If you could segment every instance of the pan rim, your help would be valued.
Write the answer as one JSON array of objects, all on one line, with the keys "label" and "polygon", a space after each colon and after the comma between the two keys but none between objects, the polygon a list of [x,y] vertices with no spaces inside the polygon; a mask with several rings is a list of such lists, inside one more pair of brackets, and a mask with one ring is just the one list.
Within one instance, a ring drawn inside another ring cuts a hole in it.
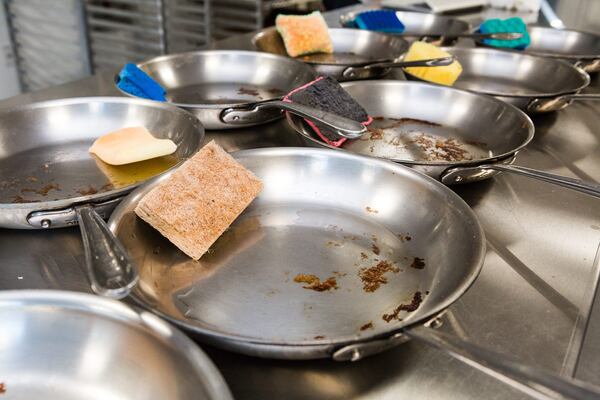
[{"label": "pan rim", "polygon": [[[163,103],[134,97],[133,98],[114,96],[89,96],[87,97],[76,97],[60,99],[48,100],[3,108],[0,108],[0,114],[8,114],[17,110],[29,110],[56,106],[79,104],[90,104],[91,102],[112,103],[137,103],[142,105],[160,108],[186,116],[190,118],[197,131],[202,133],[196,150],[200,148],[205,132],[203,125],[193,114],[186,110]],[[0,211],[5,210],[19,210],[35,208],[32,212],[39,211],[50,211],[63,209],[83,204],[96,203],[100,203],[124,196],[148,180],[135,183],[122,187],[103,192],[90,195],[83,195],[54,200],[39,202],[7,203],[0,202]],[[173,170],[182,164],[188,157],[181,159],[173,166],[150,179]]]},{"label": "pan rim", "polygon": [[[294,63],[300,65],[304,68],[308,68],[313,75],[313,78],[318,77],[318,74],[311,65],[290,57],[280,55],[272,53],[246,50],[200,50],[173,54],[163,55],[146,60],[137,63],[136,66],[141,69],[147,64],[168,61],[184,56],[189,56],[209,54],[243,54],[248,56],[268,58],[286,62]],[[173,105],[179,108],[188,109],[223,109],[235,107],[242,107],[252,105],[257,103],[280,99],[284,96],[275,96],[257,101],[251,101],[231,103],[221,103],[217,104],[211,103],[188,103],[174,102],[167,100],[163,102],[157,100],[156,102]],[[119,77],[117,72],[114,77],[114,81],[116,89],[123,94],[131,98],[143,99],[127,92],[118,87],[117,84]]]},{"label": "pan rim", "polygon": [[[432,14],[425,14],[421,12],[389,9],[397,13],[408,14],[412,16],[426,16],[435,20],[442,20],[455,22],[465,26],[465,30],[460,33],[467,33],[472,30],[472,26],[469,22],[448,15]],[[347,23],[354,23],[356,15],[366,11],[381,10],[386,10],[386,8],[372,6],[374,7],[367,7],[358,11],[350,11],[340,16],[339,21],[343,28],[348,29],[357,29],[350,26],[343,25]],[[456,36],[451,34],[447,35],[434,35],[423,32],[419,32],[407,31],[406,29],[400,33],[393,34],[394,36],[407,37],[439,37],[452,38]]]},{"label": "pan rim", "polygon": [[[300,147],[274,147],[243,150],[232,153],[235,158],[241,157],[249,154],[257,157],[295,155],[315,155],[325,157],[335,157],[352,160],[384,168],[399,174],[406,174],[421,180],[426,188],[442,193],[447,196],[459,208],[465,219],[472,228],[473,236],[473,243],[481,243],[473,255],[471,272],[452,292],[445,300],[434,306],[426,313],[406,323],[399,322],[383,332],[356,336],[342,336],[336,339],[329,338],[286,341],[270,340],[218,331],[190,324],[183,320],[168,315],[152,306],[140,298],[135,289],[130,293],[129,298],[142,307],[151,311],[173,323],[190,331],[214,339],[250,345],[257,344],[278,347],[295,348],[339,346],[350,344],[370,341],[384,337],[389,337],[415,324],[420,324],[443,311],[459,299],[472,285],[478,277],[483,267],[486,253],[485,233],[481,224],[475,213],[467,203],[453,191],[438,181],[405,166],[387,161],[350,153],[334,152],[327,149]],[[138,188],[119,204],[111,216],[108,222],[109,229],[115,234],[119,226],[119,221],[128,211],[129,203],[133,204],[139,201],[142,192],[148,190],[160,180],[166,179],[167,173],[146,183]]]},{"label": "pan rim", "polygon": [[[477,53],[498,53],[537,60],[542,60],[539,62],[561,64],[567,68],[571,69],[581,77],[583,82],[580,86],[566,90],[551,92],[532,92],[525,94],[515,94],[511,93],[486,90],[456,89],[459,90],[464,90],[476,93],[500,97],[528,99],[547,99],[575,93],[579,92],[590,85],[591,79],[588,73],[584,71],[580,68],[565,60],[557,58],[546,57],[532,54],[520,53],[513,51],[495,50],[497,49],[489,47],[467,48],[452,47],[446,46],[441,49],[452,54],[452,52],[458,50],[459,52],[463,51]],[[426,82],[433,85],[440,86],[439,84],[421,80],[421,79],[409,73],[403,67],[403,72],[408,76],[419,81]]]},{"label": "pan rim", "polygon": [[[481,40],[477,40],[477,44],[485,48],[496,49],[503,51],[544,57],[548,58],[565,59],[574,61],[581,60],[591,60],[600,58],[600,52],[597,54],[564,54],[552,52],[531,50],[528,48],[521,50],[506,48],[498,48],[491,46],[485,45]],[[574,29],[559,29],[543,26],[534,25],[532,26],[528,26],[528,29],[532,29],[548,31],[548,30],[557,31],[564,33],[571,32],[579,34],[592,36],[596,38],[596,40],[600,40],[600,35],[590,31]]]},{"label": "pan rim", "polygon": [[179,351],[183,357],[191,363],[197,376],[204,380],[205,388],[214,399],[220,399],[224,400],[233,399],[231,392],[223,376],[207,353],[182,331],[157,317],[124,303],[88,293],[62,290],[36,289],[20,289],[18,290],[8,290],[0,292],[0,309],[23,308],[34,308],[38,305],[51,303],[50,305],[65,311],[81,312],[90,317],[102,318],[116,324],[122,325],[128,329],[139,330],[152,336],[154,340],[163,340],[169,348]]},{"label": "pan rim", "polygon": [[[408,41],[397,35],[390,35],[379,32],[352,28],[345,28],[329,27],[327,31],[351,31],[360,32],[365,35],[393,38],[403,43],[404,50],[399,54],[394,57],[393,56],[387,57],[373,58],[366,61],[347,63],[320,62],[310,61],[301,61],[298,57],[282,56],[291,59],[296,60],[308,65],[331,66],[336,66],[342,68],[365,65],[373,63],[377,63],[391,61],[405,54],[408,49],[409,44]],[[259,48],[256,43],[258,39],[270,32],[276,32],[278,33],[275,27],[267,27],[258,32],[252,37],[251,42],[254,48],[259,52],[263,52],[269,54],[276,54],[265,51]]]},{"label": "pan rim", "polygon": [[[535,135],[535,126],[529,116],[524,112],[516,107],[501,100],[482,94],[462,89],[438,85],[433,85],[422,82],[379,79],[377,80],[365,80],[345,82],[341,83],[342,87],[353,85],[401,85],[435,87],[444,90],[450,90],[457,91],[470,96],[484,97],[488,100],[505,106],[521,115],[527,125],[528,131],[528,137],[517,147],[509,151],[490,157],[474,160],[452,161],[423,161],[407,160],[396,158],[392,158],[364,155],[363,156],[402,164],[420,166],[438,166],[451,168],[457,166],[474,166],[494,162],[512,156],[527,146],[533,139]],[[361,155],[361,153],[357,153],[347,150],[342,147],[334,147],[307,134],[296,126],[304,123],[301,118],[286,112],[286,120],[295,132],[304,138],[322,147],[346,153]]]}]

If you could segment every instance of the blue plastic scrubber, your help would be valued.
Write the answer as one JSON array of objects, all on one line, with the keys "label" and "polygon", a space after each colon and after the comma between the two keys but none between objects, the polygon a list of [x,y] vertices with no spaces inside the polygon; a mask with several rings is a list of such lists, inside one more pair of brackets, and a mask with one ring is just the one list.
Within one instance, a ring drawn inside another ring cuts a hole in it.
[{"label": "blue plastic scrubber", "polygon": [[134,96],[157,101],[166,101],[165,95],[166,91],[153,79],[134,64],[127,63],[119,73],[119,78],[117,85],[120,89]]},{"label": "blue plastic scrubber", "polygon": [[498,19],[490,19],[483,22],[480,26],[479,31],[482,33],[510,33],[514,32],[523,34],[522,38],[511,40],[484,39],[483,43],[490,46],[496,47],[518,49],[525,49],[530,43],[530,37],[526,29],[526,25],[522,19],[517,17],[504,20]]},{"label": "blue plastic scrubber", "polygon": [[356,16],[354,21],[358,28],[368,30],[390,33],[401,33],[405,30],[405,26],[398,18],[395,11],[391,10],[372,10],[370,11],[362,12]]}]

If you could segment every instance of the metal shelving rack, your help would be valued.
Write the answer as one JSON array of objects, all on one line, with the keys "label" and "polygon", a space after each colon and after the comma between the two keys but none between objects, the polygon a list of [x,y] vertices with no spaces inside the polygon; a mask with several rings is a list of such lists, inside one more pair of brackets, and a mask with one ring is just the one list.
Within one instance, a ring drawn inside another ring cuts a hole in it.
[{"label": "metal shelving rack", "polygon": [[264,13],[266,5],[270,1],[260,0],[212,0],[211,2],[212,14],[211,12],[212,19],[213,39],[220,39],[239,34],[257,30],[263,28]]},{"label": "metal shelving rack", "polygon": [[21,83],[24,90],[35,90],[63,83],[87,76],[90,72],[90,67],[83,15],[83,8],[80,0],[53,0],[51,8],[46,0],[5,0],[6,7]]},{"label": "metal shelving rack", "polygon": [[98,71],[117,68],[128,62],[134,62],[160,55],[197,49],[209,43],[210,39],[210,10],[208,0],[85,0],[89,40],[94,70]]}]

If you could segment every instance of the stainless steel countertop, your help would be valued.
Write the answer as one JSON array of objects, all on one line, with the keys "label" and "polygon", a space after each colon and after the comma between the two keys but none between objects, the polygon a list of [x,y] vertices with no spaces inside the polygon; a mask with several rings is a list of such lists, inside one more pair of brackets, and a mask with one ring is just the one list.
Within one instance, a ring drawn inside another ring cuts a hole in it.
[{"label": "stainless steel countertop", "polygon": [[[575,363],[580,346],[583,323],[587,318],[599,268],[594,262],[600,243],[600,205],[599,200],[561,188],[515,176],[502,175],[487,181],[454,188],[468,202],[481,220],[488,238],[488,250],[482,274],[471,289],[445,314],[442,329],[499,352],[512,355],[529,364],[589,381],[600,385],[600,309],[595,308],[577,369]],[[437,351],[416,343],[408,343],[384,353],[355,363],[338,363],[331,361],[297,362],[256,359],[203,346],[223,374],[236,398],[253,399],[275,398],[382,399],[413,398],[501,399],[527,398],[515,390]],[[43,288],[89,291],[83,268],[82,247],[77,229],[63,229],[52,231],[20,231],[0,230],[0,289]],[[537,132],[534,142],[517,156],[517,164],[598,182],[600,178],[600,103],[578,102],[563,111],[535,118]],[[214,139],[229,151],[255,147],[301,145],[299,140],[283,120],[250,129],[208,133],[206,140]],[[19,96],[0,102],[0,107],[53,98],[98,95],[118,95],[110,75],[97,75],[86,79],[49,89]],[[248,48],[250,36],[246,35],[219,43],[219,48]],[[600,82],[596,77],[590,91],[600,91]]]}]

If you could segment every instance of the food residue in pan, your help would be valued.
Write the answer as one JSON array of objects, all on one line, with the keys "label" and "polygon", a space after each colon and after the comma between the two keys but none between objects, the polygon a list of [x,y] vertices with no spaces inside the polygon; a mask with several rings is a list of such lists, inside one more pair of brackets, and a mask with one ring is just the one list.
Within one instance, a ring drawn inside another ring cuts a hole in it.
[{"label": "food residue in pan", "polygon": [[418,309],[423,300],[421,291],[415,292],[411,301],[409,304],[401,304],[394,309],[392,313],[388,314],[383,314],[382,318],[385,322],[389,322],[395,319],[400,321],[403,320],[399,318],[399,313],[402,311],[409,312],[413,312]]},{"label": "food residue in pan", "polygon": [[29,176],[28,178],[27,176],[27,181],[31,182],[32,183],[36,183],[40,180],[39,179],[33,176]]},{"label": "food residue in pan", "polygon": [[362,260],[366,260],[368,259],[368,255],[366,253],[362,252],[360,254]]},{"label": "food residue in pan", "polygon": [[43,196],[47,196],[48,194],[51,190],[55,190],[60,191],[61,189],[59,184],[57,183],[49,183],[39,189],[27,188],[21,188],[20,193],[24,195],[26,193],[34,193]]},{"label": "food residue in pan", "polygon": [[0,394],[5,394],[6,392],[6,387],[5,383],[0,383]]},{"label": "food residue in pan", "polygon": [[327,291],[334,289],[338,289],[337,281],[335,277],[330,277],[323,281],[315,275],[311,274],[298,274],[294,277],[294,281],[298,283],[306,283],[307,285],[302,287],[303,288],[320,292]]},{"label": "food residue in pan", "polygon": [[379,213],[379,211],[369,206],[368,206],[364,209],[368,212],[371,213],[375,213],[375,214]]},{"label": "food residue in pan", "polygon": [[381,251],[379,247],[374,243],[372,245],[372,251],[375,255],[379,255]]},{"label": "food residue in pan", "polygon": [[411,268],[418,269],[424,269],[426,265],[423,258],[415,257],[414,257],[413,261],[410,266]]},{"label": "food residue in pan", "polygon": [[398,273],[401,270],[398,268],[393,266],[390,262],[384,260],[380,261],[374,266],[361,268],[358,272],[358,276],[359,276],[363,284],[363,291],[371,293],[379,289],[382,284],[386,284],[388,281],[387,277],[384,275],[388,272]]},{"label": "food residue in pan", "polygon": [[360,331],[364,331],[368,329],[373,329],[374,327],[373,322],[371,321],[365,324],[360,327]]},{"label": "food residue in pan", "polygon": [[397,235],[401,242],[410,241],[412,240],[412,237],[408,234],[399,234]]},{"label": "food residue in pan", "polygon": [[18,195],[17,196],[13,196],[12,199],[11,203],[14,204],[31,203],[35,203],[40,202],[40,200],[28,199]]},{"label": "food residue in pan", "polygon": [[237,92],[237,94],[242,95],[248,95],[258,97],[260,97],[260,93],[259,92],[256,88],[240,87]]},{"label": "food residue in pan", "polygon": [[326,337],[322,335],[316,335],[318,336],[314,336],[315,341],[316,340],[323,339]]},{"label": "food residue in pan", "polygon": [[409,118],[388,118],[375,115],[373,123],[368,126],[369,134],[358,140],[345,142],[344,147],[350,151],[382,157],[400,159],[412,161],[423,161],[430,162],[435,161],[456,162],[487,158],[492,155],[484,142],[473,140],[462,140],[457,138],[462,136],[458,130],[454,128],[443,126],[437,123]]}]

